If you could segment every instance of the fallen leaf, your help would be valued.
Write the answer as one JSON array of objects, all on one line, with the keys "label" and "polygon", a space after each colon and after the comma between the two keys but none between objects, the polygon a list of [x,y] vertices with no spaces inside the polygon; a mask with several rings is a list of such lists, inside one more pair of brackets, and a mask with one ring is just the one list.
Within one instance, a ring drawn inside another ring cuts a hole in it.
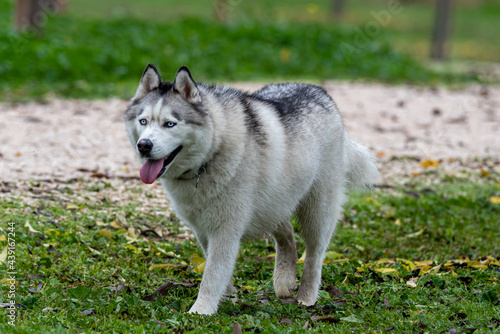
[{"label": "fallen leaf", "polygon": [[306,255],[306,251],[304,251],[302,255],[298,260],[297,263],[304,263]]},{"label": "fallen leaf", "polygon": [[420,236],[426,229],[426,227],[424,227],[424,228],[416,232],[408,234],[407,235],[402,237],[402,239],[409,238],[414,238]]},{"label": "fallen leaf", "polygon": [[0,241],[6,241],[7,240],[5,235],[1,235],[0,237]]},{"label": "fallen leaf", "polygon": [[377,204],[375,205],[380,205],[380,202],[376,199],[373,197],[370,196],[365,198],[365,202],[370,203]]},{"label": "fallen leaf", "polygon": [[94,254],[99,255],[103,254],[102,253],[94,249],[89,246],[87,246],[90,251]]},{"label": "fallen leaf", "polygon": [[174,268],[178,267],[178,265],[170,264],[166,263],[168,264],[154,264],[152,265],[147,269],[152,270],[156,268],[162,269],[169,268]]},{"label": "fallen leaf", "polygon": [[95,313],[93,310],[85,310],[80,313],[83,314],[87,316],[88,316]]},{"label": "fallen leaf", "polygon": [[28,220],[27,220],[25,224],[25,227],[28,227],[29,232],[34,233],[42,233],[34,229],[31,225]]},{"label": "fallen leaf", "polygon": [[385,296],[384,301],[384,305],[389,308],[391,308],[391,306],[387,298]]},{"label": "fallen leaf", "polygon": [[406,284],[408,286],[411,288],[416,288],[417,286],[417,284],[413,281],[407,281]]},{"label": "fallen leaf", "polygon": [[496,204],[500,204],[500,197],[497,197],[495,196],[490,198],[491,203]]},{"label": "fallen leaf", "polygon": [[440,161],[436,160],[424,160],[426,161],[422,161],[419,165],[424,168],[436,167],[440,165]]},{"label": "fallen leaf", "polygon": [[379,272],[383,274],[395,273],[399,273],[398,272],[395,268],[375,268],[372,270]]},{"label": "fallen leaf", "polygon": [[280,322],[282,324],[294,325],[293,324],[293,323],[289,318],[285,317],[281,319]]},{"label": "fallen leaf", "polygon": [[112,222],[108,225],[116,229],[123,231],[123,232],[127,232],[128,231],[124,228],[118,225],[119,224],[115,221]]},{"label": "fallen leaf", "polygon": [[308,329],[309,325],[309,321],[306,321],[304,325],[303,324],[302,329]]},{"label": "fallen leaf", "polygon": [[2,263],[6,261],[8,253],[8,246],[5,246],[4,250],[0,254],[0,263]]},{"label": "fallen leaf", "polygon": [[110,239],[112,238],[112,232],[108,230],[100,230],[96,233]]},{"label": "fallen leaf", "polygon": [[396,219],[394,222],[395,225],[397,226],[401,226],[401,222],[400,219]]},{"label": "fallen leaf", "polygon": [[358,318],[353,315],[349,315],[351,316],[345,317],[340,318],[340,320],[349,322],[358,323],[363,323],[363,320],[362,320]]},{"label": "fallen leaf", "polygon": [[67,203],[66,208],[68,210],[80,209],[79,208],[79,206],[75,204],[71,203]]}]

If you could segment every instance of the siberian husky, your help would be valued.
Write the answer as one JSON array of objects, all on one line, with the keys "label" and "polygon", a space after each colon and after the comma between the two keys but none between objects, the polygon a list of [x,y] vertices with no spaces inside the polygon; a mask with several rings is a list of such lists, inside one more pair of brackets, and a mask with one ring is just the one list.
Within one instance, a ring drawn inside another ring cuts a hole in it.
[{"label": "siberian husky", "polygon": [[195,82],[185,65],[179,69],[173,82],[163,82],[155,66],[148,65],[143,74],[139,86],[124,115],[128,135],[141,163],[140,179],[149,185],[158,179],[164,187],[175,212],[194,232],[207,261],[197,299],[189,313],[212,314],[217,312],[219,302],[233,291],[232,276],[241,241],[267,234],[275,238],[276,258],[273,281],[276,296],[280,298],[293,296],[296,286],[297,251],[290,219],[294,214],[298,221],[301,235],[306,245],[306,254],[303,273],[296,297],[299,303],[309,306],[316,303],[321,277],[322,263],[333,232],[341,215],[347,189],[359,186],[368,186],[377,181],[379,174],[369,150],[349,138],[345,131],[336,104],[323,88],[308,84],[293,83],[271,84],[251,94],[223,86],[213,86]]}]

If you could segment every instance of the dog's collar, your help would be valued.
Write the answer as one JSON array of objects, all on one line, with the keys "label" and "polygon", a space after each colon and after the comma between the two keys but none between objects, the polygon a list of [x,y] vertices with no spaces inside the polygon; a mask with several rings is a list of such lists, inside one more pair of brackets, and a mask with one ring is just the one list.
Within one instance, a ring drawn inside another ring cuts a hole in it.
[{"label": "dog's collar", "polygon": [[205,174],[209,163],[209,161],[206,161],[194,174],[192,169],[188,169],[182,174],[178,177],[177,176],[177,180],[191,180],[196,178],[196,183],[195,187],[197,188],[200,177],[204,174]]}]

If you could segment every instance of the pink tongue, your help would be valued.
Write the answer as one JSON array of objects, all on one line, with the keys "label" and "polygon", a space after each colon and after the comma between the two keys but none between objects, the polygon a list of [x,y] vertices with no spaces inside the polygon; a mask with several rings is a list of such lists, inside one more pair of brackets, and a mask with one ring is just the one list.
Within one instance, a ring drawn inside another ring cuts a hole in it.
[{"label": "pink tongue", "polygon": [[163,167],[164,159],[156,160],[147,159],[145,163],[142,166],[140,170],[140,177],[142,181],[143,182],[147,184],[152,184],[155,180]]}]

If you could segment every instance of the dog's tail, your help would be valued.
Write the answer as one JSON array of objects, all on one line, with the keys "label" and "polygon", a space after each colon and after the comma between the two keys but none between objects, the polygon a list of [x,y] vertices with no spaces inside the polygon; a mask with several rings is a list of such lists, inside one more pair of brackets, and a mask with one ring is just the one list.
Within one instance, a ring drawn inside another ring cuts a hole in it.
[{"label": "dog's tail", "polygon": [[348,188],[353,189],[365,187],[371,187],[380,181],[380,174],[377,168],[374,164],[376,160],[372,152],[366,147],[358,143],[347,137],[346,153],[348,162],[347,167]]}]

